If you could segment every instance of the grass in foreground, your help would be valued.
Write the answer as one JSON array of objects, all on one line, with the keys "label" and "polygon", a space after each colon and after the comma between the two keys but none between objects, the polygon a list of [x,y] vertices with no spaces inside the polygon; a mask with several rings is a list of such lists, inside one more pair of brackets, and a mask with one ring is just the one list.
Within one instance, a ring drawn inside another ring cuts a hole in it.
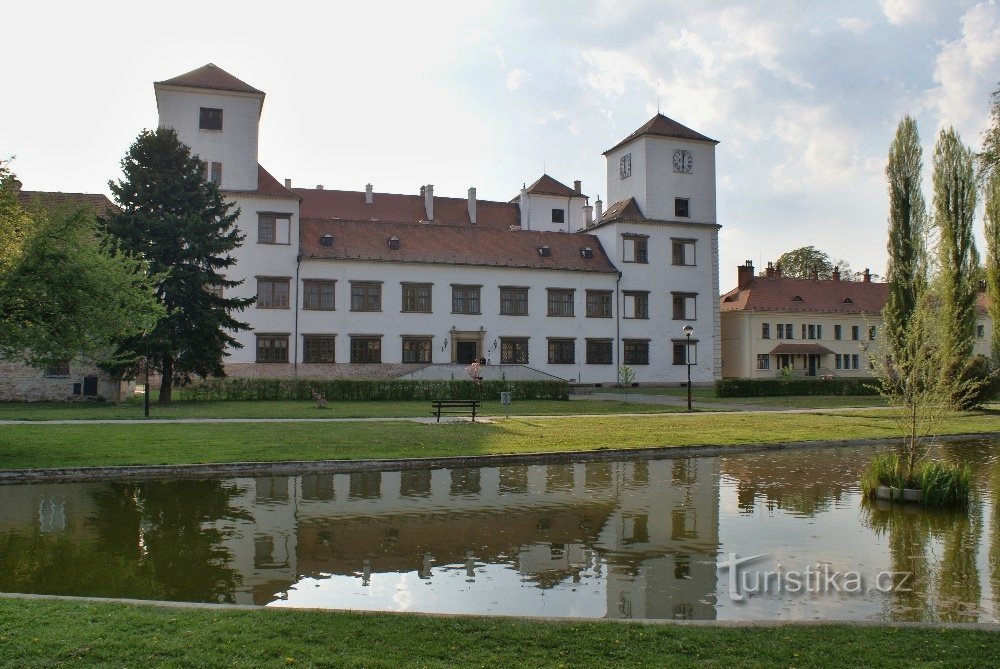
[{"label": "grass in foreground", "polygon": [[[413,417],[430,416],[431,401],[379,401],[331,402],[323,409],[318,409],[313,401],[288,400],[284,401],[176,401],[167,405],[151,404],[150,418],[334,418]],[[0,420],[143,419],[143,403],[134,399],[119,404],[99,402],[83,403],[49,402],[23,403],[0,403]],[[680,407],[595,400],[533,400],[529,401],[514,401],[510,408],[510,416],[630,413],[665,413],[682,411]],[[485,401],[480,409],[483,416],[504,416],[504,410],[499,401]]]},{"label": "grass in foreground", "polygon": [[[856,439],[900,436],[900,429],[889,411],[853,412],[835,413],[765,414],[701,414],[658,416],[623,416],[552,418],[523,417],[484,423],[421,424],[412,422],[282,423],[79,425],[17,425],[0,427],[0,469],[219,462],[338,459],[380,459],[682,446],[696,444],[735,445],[835,439]],[[998,432],[1000,411],[983,411],[957,415],[944,420],[940,427],[942,434]]]},{"label": "grass in foreground", "polygon": [[814,667],[853,666],[962,667],[993,665],[1000,654],[1000,633],[957,629],[789,625],[771,629],[588,622],[544,622],[470,617],[446,618],[406,615],[264,610],[252,611],[188,610],[110,604],[0,600],[0,665],[15,667],[54,666],[160,666],[487,667]]}]

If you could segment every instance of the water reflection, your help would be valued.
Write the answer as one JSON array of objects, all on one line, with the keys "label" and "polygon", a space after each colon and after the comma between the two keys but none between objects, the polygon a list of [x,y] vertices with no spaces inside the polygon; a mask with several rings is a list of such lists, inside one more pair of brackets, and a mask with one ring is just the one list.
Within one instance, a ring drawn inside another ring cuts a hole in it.
[{"label": "water reflection", "polygon": [[[333,474],[192,481],[23,485],[0,487],[0,591],[11,591],[364,609],[612,617],[706,619],[799,618],[971,621],[996,619],[1000,605],[1000,512],[992,492],[1000,482],[996,446],[982,442],[942,447],[950,457],[971,464],[980,494],[968,513],[862,504],[856,486],[858,468],[872,449],[799,450],[702,458]],[[800,596],[766,593],[741,604],[729,601],[725,574],[716,572],[720,554],[768,554],[770,562],[790,569],[820,562],[869,574],[882,570],[913,573],[908,593]]]}]

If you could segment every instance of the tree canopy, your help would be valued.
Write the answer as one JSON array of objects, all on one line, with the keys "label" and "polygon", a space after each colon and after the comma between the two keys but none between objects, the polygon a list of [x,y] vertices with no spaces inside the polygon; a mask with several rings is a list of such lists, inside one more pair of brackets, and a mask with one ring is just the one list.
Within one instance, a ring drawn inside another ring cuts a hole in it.
[{"label": "tree canopy", "polygon": [[1000,83],[991,95],[990,114],[990,125],[984,133],[982,152],[978,156],[980,177],[985,183],[993,173],[1000,171]]},{"label": "tree canopy", "polygon": [[834,269],[840,270],[842,280],[852,280],[856,278],[850,267],[849,263],[843,260],[834,260],[826,253],[812,246],[807,246],[787,251],[777,258],[776,265],[780,267],[783,276],[794,278],[812,278],[814,274],[821,279],[831,279]]},{"label": "tree canopy", "polygon": [[187,380],[192,376],[224,375],[222,361],[227,349],[242,346],[231,334],[249,327],[231,315],[254,303],[254,299],[224,297],[225,290],[243,283],[226,279],[223,273],[237,262],[229,253],[245,239],[234,225],[240,211],[224,199],[217,186],[203,179],[205,163],[193,156],[171,127],[141,132],[121,162],[124,179],[109,184],[120,210],[102,222],[124,248],[145,258],[157,279],[155,292],[166,312],[146,335],[126,342],[121,350],[149,359],[151,366],[162,373],[159,402],[170,402],[173,382]]}]

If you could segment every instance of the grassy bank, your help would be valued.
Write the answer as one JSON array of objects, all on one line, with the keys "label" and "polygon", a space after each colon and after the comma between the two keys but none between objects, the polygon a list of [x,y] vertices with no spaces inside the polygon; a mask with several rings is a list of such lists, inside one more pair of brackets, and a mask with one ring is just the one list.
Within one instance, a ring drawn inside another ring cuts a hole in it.
[{"label": "grassy bank", "polygon": [[[700,444],[728,445],[835,439],[855,439],[900,436],[900,430],[888,411],[862,412],[783,414],[701,414],[658,416],[619,416],[556,418],[513,418],[490,423],[423,424],[406,422],[172,424],[20,425],[0,427],[0,469],[141,464],[338,459],[369,459],[496,454],[625,448],[666,447]],[[1000,430],[1000,412],[986,411],[953,416],[941,423],[941,433],[993,432]]]},{"label": "grassy bank", "polygon": [[[380,417],[417,417],[430,415],[431,402],[427,401],[375,401],[331,402],[321,410],[311,401],[286,400],[282,401],[176,401],[167,405],[151,404],[150,418],[357,418]],[[141,401],[132,400],[119,404],[96,402],[84,403],[48,402],[26,403],[0,403],[0,420],[143,419],[143,407]],[[682,411],[681,407],[593,400],[527,400],[513,402],[510,408],[510,416],[628,413],[660,413]],[[499,401],[482,402],[481,413],[486,416],[503,416],[505,411]]]},{"label": "grassy bank", "polygon": [[[692,391],[692,398],[696,402],[720,405],[719,409],[725,410],[726,405],[747,405],[771,408],[776,407],[793,409],[800,408],[840,408],[885,406],[885,399],[876,395],[853,396],[849,395],[786,396],[764,397],[717,397],[714,387],[694,387]],[[663,395],[687,399],[687,388],[671,387],[631,388],[628,394]],[[613,388],[598,390],[598,392],[624,395],[624,390]]]},{"label": "grassy bank", "polygon": [[766,667],[895,666],[969,667],[993,665],[1000,654],[1000,633],[970,630],[837,626],[762,628],[699,627],[582,622],[558,623],[482,618],[440,618],[420,616],[265,610],[253,611],[187,610],[108,604],[0,600],[0,666],[166,666],[485,667]]}]

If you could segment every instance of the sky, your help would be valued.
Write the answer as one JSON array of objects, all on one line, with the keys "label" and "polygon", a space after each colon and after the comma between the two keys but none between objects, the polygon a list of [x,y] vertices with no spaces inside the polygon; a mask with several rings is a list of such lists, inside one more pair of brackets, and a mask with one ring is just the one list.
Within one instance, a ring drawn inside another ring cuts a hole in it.
[{"label": "sky", "polygon": [[906,112],[915,117],[921,134],[928,194],[933,145],[939,130],[953,125],[965,143],[978,150],[987,123],[990,95],[1000,81],[1000,7],[995,0],[946,2],[942,0],[713,2],[625,0],[466,2],[267,3],[214,1],[60,3],[37,0],[5,7],[5,92],[0,108],[0,157],[15,157],[13,168],[28,190],[110,193],[106,182],[120,177],[119,161],[140,130],[157,126],[153,84],[212,62],[266,93],[260,130],[259,161],[275,176],[299,186],[360,190],[370,181],[378,192],[418,193],[421,184],[434,184],[436,195],[462,197],[475,185],[480,199],[508,200],[545,171],[566,184],[581,178],[585,195],[606,199],[604,152],[658,112],[717,140],[717,186],[722,290],[735,285],[735,266],[750,258],[759,266],[793,248],[811,244],[854,267],[884,274],[887,206],[884,161],[897,123]]}]

